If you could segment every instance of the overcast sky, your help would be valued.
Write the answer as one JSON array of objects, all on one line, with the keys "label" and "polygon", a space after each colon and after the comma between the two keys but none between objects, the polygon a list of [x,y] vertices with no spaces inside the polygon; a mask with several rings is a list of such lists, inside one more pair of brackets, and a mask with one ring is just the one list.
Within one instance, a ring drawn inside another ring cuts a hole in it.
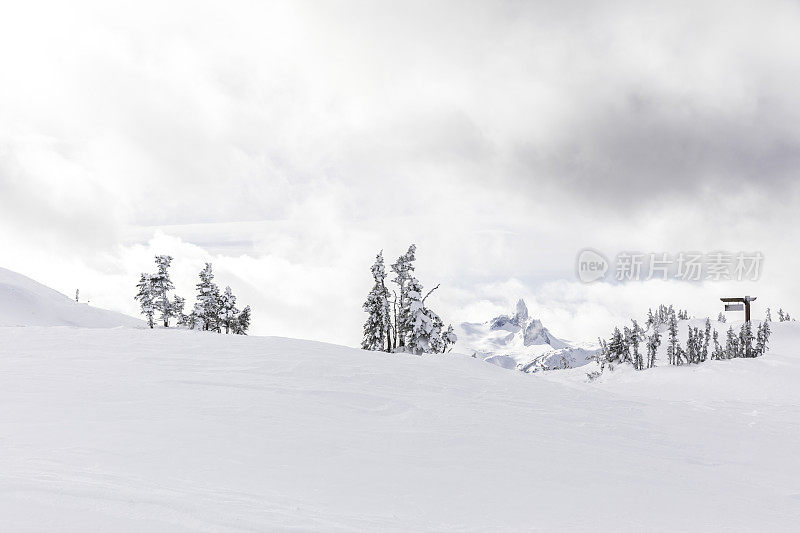
[{"label": "overcast sky", "polygon": [[[77,287],[94,304],[135,314],[134,288],[139,272],[151,270],[154,253],[173,254],[178,292],[192,299],[197,272],[211,260],[221,285],[229,285],[254,311],[253,333],[310,338],[356,345],[365,316],[360,307],[371,283],[370,266],[379,249],[391,260],[413,242],[418,245],[418,274],[424,286],[442,285],[431,303],[447,322],[487,320],[523,297],[557,336],[586,341],[661,302],[672,303],[700,316],[719,312],[718,296],[758,295],[760,308],[781,306],[800,315],[798,236],[800,138],[800,5],[796,2],[300,2],[282,2],[19,2],[4,6],[0,24],[0,264],[72,295]],[[580,284],[575,275],[575,255],[588,246],[612,258],[619,252],[763,252],[762,274],[758,282],[645,282]]]}]

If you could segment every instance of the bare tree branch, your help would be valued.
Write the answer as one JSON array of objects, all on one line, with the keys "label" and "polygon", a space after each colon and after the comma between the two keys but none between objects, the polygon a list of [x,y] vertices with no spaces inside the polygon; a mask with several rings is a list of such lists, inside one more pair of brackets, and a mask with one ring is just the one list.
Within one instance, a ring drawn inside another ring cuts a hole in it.
[{"label": "bare tree branch", "polygon": [[435,291],[435,290],[439,288],[440,284],[437,284],[437,286],[430,290],[422,300],[422,304],[424,305],[425,301],[429,295]]}]

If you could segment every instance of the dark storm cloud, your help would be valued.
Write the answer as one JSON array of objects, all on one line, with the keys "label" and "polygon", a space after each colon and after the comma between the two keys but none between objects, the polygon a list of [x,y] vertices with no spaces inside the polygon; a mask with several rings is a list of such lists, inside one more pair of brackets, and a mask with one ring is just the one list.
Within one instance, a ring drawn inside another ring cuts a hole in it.
[{"label": "dark storm cloud", "polygon": [[[703,209],[709,195],[753,194],[781,203],[796,197],[796,173],[800,163],[800,99],[795,89],[800,83],[796,50],[800,48],[800,7],[794,2],[771,2],[764,6],[738,2],[680,2],[538,3],[500,2],[459,9],[454,5],[419,11],[413,4],[402,12],[385,6],[365,8],[356,30],[330,42],[334,49],[358,48],[353,43],[369,43],[369,50],[358,55],[358,72],[371,81],[351,86],[352,106],[366,121],[342,129],[340,172],[350,184],[374,183],[377,177],[389,189],[450,183],[453,178],[481,187],[502,187],[540,202],[543,192],[555,194],[562,200],[616,210],[624,203],[629,210],[669,200]],[[325,22],[335,28],[344,23],[341,12],[325,12]],[[397,35],[414,37],[404,43]]]},{"label": "dark storm cloud", "polygon": [[775,102],[757,96],[754,109],[746,112],[713,110],[686,99],[668,98],[638,93],[630,94],[618,105],[597,105],[602,109],[587,109],[587,113],[572,123],[561,125],[567,132],[564,140],[554,147],[542,148],[524,143],[517,149],[514,176],[522,182],[540,186],[545,182],[568,195],[597,202],[608,202],[610,207],[643,203],[661,196],[690,198],[709,189],[722,196],[727,192],[753,188],[778,200],[794,191],[800,169],[800,125],[798,114],[800,102],[794,102],[794,92],[787,89],[785,101]]},{"label": "dark storm cloud", "polygon": [[[84,17],[64,9],[69,25],[36,19],[36,9],[9,14],[0,34],[3,50],[18,45],[26,54],[10,56],[0,77],[0,138],[15,146],[20,131],[42,132],[76,146],[87,175],[99,178],[133,225],[254,220],[286,215],[287,207],[332,184],[349,190],[354,202],[368,210],[390,195],[417,197],[404,210],[422,215],[462,188],[504,188],[538,201],[541,190],[614,208],[619,200],[641,200],[657,192],[690,201],[695,192],[717,187],[742,188],[758,180],[764,193],[785,195],[798,162],[800,107],[794,90],[800,83],[795,50],[800,49],[798,5],[783,1],[760,5],[732,2],[649,3],[645,2],[418,2],[288,3],[240,6],[222,11],[140,6],[120,13],[97,4]],[[53,167],[42,171],[51,179],[85,183],[84,174],[62,175]]]}]

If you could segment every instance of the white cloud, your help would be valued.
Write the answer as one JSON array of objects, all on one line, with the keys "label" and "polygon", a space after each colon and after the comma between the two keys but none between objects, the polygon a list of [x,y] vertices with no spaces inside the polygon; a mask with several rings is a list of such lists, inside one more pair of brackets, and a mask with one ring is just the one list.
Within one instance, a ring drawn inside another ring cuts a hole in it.
[{"label": "white cloud", "polygon": [[777,2],[768,9],[711,2],[646,7],[639,3],[441,3],[319,2],[202,4],[145,2],[127,6],[85,2],[67,4],[26,2],[7,7],[0,23],[0,263],[71,293],[78,286],[97,303],[134,313],[130,289],[155,252],[175,255],[179,289],[188,296],[203,262],[210,259],[243,300],[253,305],[257,333],[300,336],[357,344],[361,323],[360,302],[369,286],[369,263],[380,248],[392,259],[413,241],[419,245],[419,275],[427,286],[443,283],[434,300],[453,321],[486,319],[523,296],[568,337],[593,337],[619,318],[642,312],[659,298],[704,310],[718,287],[632,285],[584,287],[572,282],[574,254],[587,245],[605,251],[761,250],[768,268],[754,291],[783,302],[800,296],[789,232],[799,221],[794,173],[799,157],[796,57],[800,13],[795,3]]}]

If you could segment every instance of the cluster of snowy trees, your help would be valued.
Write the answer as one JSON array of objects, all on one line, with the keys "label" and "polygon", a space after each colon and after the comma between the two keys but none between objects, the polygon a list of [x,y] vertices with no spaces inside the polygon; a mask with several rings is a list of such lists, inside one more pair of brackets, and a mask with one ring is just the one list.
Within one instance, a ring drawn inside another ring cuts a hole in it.
[{"label": "cluster of snowy trees", "polygon": [[747,358],[752,358],[762,356],[768,349],[768,345],[770,333],[769,321],[764,321],[757,326],[757,330],[754,337],[751,322],[746,322],[742,325],[738,335],[731,326],[727,332],[726,342],[724,349],[719,345],[715,330],[714,334],[715,348],[711,358],[716,359]]},{"label": "cluster of snowy trees", "polygon": [[426,305],[426,300],[438,286],[425,293],[422,284],[414,275],[416,246],[412,244],[406,253],[402,255],[390,267],[394,275],[391,281],[397,285],[397,289],[390,292],[386,285],[386,272],[382,251],[377,254],[375,262],[371,269],[374,283],[362,308],[369,315],[363,329],[362,348],[366,350],[394,352],[408,352],[416,354],[433,353],[445,353],[457,340],[452,325],[445,329],[443,320]]},{"label": "cluster of snowy trees", "polygon": [[[781,307],[778,312],[778,322],[792,321],[793,320],[788,312],[784,312]],[[769,308],[767,308],[766,313],[766,321],[772,321],[771,312]]]},{"label": "cluster of snowy trees", "polygon": [[600,366],[599,372],[590,373],[591,378],[596,377],[607,366],[613,369],[616,364],[629,363],[638,371],[656,366],[656,355],[662,340],[662,328],[667,336],[666,352],[669,365],[698,364],[707,360],[759,357],[767,351],[770,333],[769,319],[759,324],[754,336],[751,322],[745,322],[738,333],[730,326],[724,346],[720,342],[717,331],[712,329],[711,322],[707,317],[703,328],[689,325],[686,344],[682,345],[678,340],[679,320],[688,320],[688,312],[679,310],[676,312],[673,307],[661,305],[655,313],[649,309],[646,328],[642,328],[636,321],[632,320],[632,327],[616,328],[608,341],[600,339],[600,350],[595,358]]},{"label": "cluster of snowy trees", "polygon": [[175,300],[170,300],[168,292],[173,290],[174,286],[170,278],[168,270],[173,257],[164,255],[159,255],[154,258],[158,270],[154,274],[142,273],[137,287],[138,291],[134,299],[140,303],[141,312],[147,320],[149,326],[153,329],[156,314],[165,327],[169,327],[170,319],[183,312],[184,300],[177,296]]},{"label": "cluster of snowy trees", "polygon": [[153,328],[157,319],[165,328],[170,326],[170,320],[174,318],[177,326],[192,329],[200,329],[220,333],[224,330],[226,334],[246,334],[250,326],[251,310],[249,305],[240,310],[237,306],[237,299],[228,285],[222,293],[215,281],[211,263],[207,263],[199,275],[199,282],[196,286],[198,292],[196,302],[189,314],[185,313],[185,299],[177,295],[170,297],[170,292],[174,290],[174,286],[170,278],[169,271],[173,257],[166,255],[157,255],[155,259],[157,273],[142,273],[137,287],[138,291],[135,298],[140,304],[141,312],[145,317],[149,326]]},{"label": "cluster of snowy trees", "polygon": [[689,316],[688,311],[679,309],[675,310],[672,305],[668,306],[662,304],[657,308],[655,312],[651,309],[648,309],[647,320],[645,324],[647,329],[667,324],[673,315],[679,320],[689,320]]},{"label": "cluster of snowy trees", "polygon": [[632,327],[625,327],[623,332],[616,327],[609,342],[600,338],[601,350],[596,358],[601,366],[601,372],[607,364],[613,369],[614,364],[631,363],[635,369],[641,370],[655,366],[656,355],[657,349],[661,342],[659,327],[653,325],[650,335],[640,326],[636,320],[631,320]]}]

